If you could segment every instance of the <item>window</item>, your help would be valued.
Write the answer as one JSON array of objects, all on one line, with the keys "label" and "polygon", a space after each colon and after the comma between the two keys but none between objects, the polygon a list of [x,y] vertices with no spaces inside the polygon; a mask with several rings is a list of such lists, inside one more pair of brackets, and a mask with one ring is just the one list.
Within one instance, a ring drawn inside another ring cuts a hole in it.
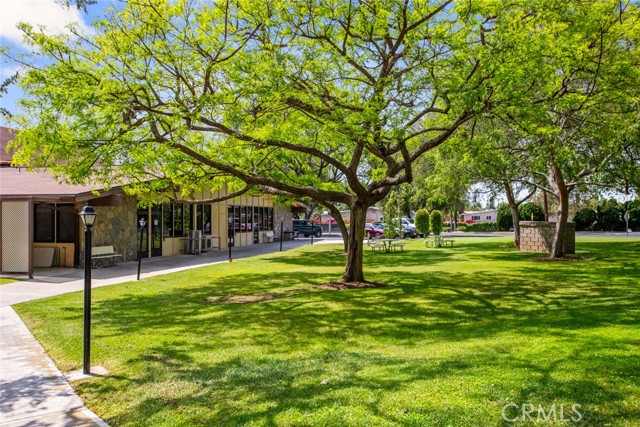
[{"label": "window", "polygon": [[480,221],[480,218],[482,218],[478,215],[473,215],[471,219],[474,221]]},{"label": "window", "polygon": [[34,206],[34,242],[43,243],[74,243],[76,239],[77,222],[78,216],[72,204],[39,204]]},{"label": "window", "polygon": [[51,205],[35,205],[34,220],[34,242],[55,242],[55,208]]},{"label": "window", "polygon": [[187,204],[183,206],[184,213],[183,211],[184,218],[183,225],[183,234],[184,236],[188,236],[190,230],[194,229],[192,225],[193,218],[192,214],[193,210],[193,205],[192,205]]},{"label": "window", "polygon": [[163,236],[166,238],[169,237],[173,237],[173,227],[174,223],[173,219],[174,205],[170,204],[163,204],[162,207]]},{"label": "window", "polygon": [[487,215],[486,218],[487,221],[491,221],[492,217],[491,215]]},{"label": "window", "polygon": [[183,223],[184,209],[184,205],[180,204],[173,205],[174,216],[173,214],[173,225],[174,223],[173,230],[174,230],[173,237],[183,237]]},{"label": "window", "polygon": [[203,215],[202,213],[203,223],[201,230],[202,229],[205,235],[211,235],[212,226],[211,215],[212,209],[210,204],[206,204],[202,206],[203,210]]},{"label": "window", "polygon": [[58,209],[56,211],[56,217],[57,231],[56,242],[63,243],[75,243],[75,233],[78,216],[75,212],[73,205],[68,205],[64,206],[58,205]]}]

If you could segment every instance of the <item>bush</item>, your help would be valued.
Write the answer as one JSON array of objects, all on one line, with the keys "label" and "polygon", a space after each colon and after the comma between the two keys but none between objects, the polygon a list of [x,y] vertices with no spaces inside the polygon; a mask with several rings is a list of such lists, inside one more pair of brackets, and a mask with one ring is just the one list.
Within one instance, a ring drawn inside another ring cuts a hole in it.
[{"label": "bush", "polygon": [[504,231],[508,231],[513,229],[513,218],[511,212],[510,206],[507,204],[503,204],[499,206],[497,213],[497,217],[496,222],[499,230]]},{"label": "bush", "polygon": [[477,222],[479,223],[471,224],[466,226],[466,231],[471,232],[492,232],[499,231],[498,226],[496,222]]},{"label": "bush", "polygon": [[456,228],[457,231],[465,231],[467,230],[467,226],[463,224],[459,224],[461,225],[457,225]]},{"label": "bush", "polygon": [[612,198],[598,204],[597,211],[597,222],[596,226],[598,230],[605,231],[617,231],[624,230],[625,226],[625,222],[623,218],[624,210],[619,202]]},{"label": "bush", "polygon": [[431,212],[430,217],[431,229],[434,235],[440,235],[443,229],[443,216],[441,212],[437,210],[435,210]]},{"label": "bush", "polygon": [[542,207],[531,202],[521,204],[518,210],[519,212],[519,216],[521,221],[544,221],[545,219],[544,211]]},{"label": "bush", "polygon": [[591,209],[582,209],[577,212],[573,219],[576,225],[576,231],[587,231],[591,230],[593,226],[597,219],[597,214],[595,210]]},{"label": "bush", "polygon": [[429,219],[430,221],[429,213],[424,209],[419,209],[415,215],[414,221],[417,231],[421,234],[425,236],[429,235],[430,228]]}]

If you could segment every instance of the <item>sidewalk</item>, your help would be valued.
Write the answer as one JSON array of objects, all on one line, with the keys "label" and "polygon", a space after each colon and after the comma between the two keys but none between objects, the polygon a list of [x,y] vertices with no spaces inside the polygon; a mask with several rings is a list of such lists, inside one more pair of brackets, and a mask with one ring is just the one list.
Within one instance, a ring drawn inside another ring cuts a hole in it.
[{"label": "sidewalk", "polygon": [[[83,269],[65,268],[36,269],[34,279],[21,281],[0,286],[0,391],[0,427],[104,427],[108,425],[85,407],[82,401],[15,312],[10,306],[18,303],[70,292],[83,290]],[[165,258],[161,257],[142,260],[141,278],[185,270],[228,261],[228,250],[197,255],[184,255]],[[92,270],[92,287],[106,286],[136,280],[138,262],[126,262],[113,267]],[[280,251],[280,242],[232,249],[233,260]],[[283,242],[283,251],[312,243],[310,238]],[[314,239],[314,243],[339,243],[340,239]]]}]

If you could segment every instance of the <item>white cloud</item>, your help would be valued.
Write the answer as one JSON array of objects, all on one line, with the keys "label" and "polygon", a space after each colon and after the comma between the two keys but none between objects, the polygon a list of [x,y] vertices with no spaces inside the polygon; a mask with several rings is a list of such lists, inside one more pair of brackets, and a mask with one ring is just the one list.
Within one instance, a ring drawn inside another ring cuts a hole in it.
[{"label": "white cloud", "polygon": [[18,44],[22,44],[23,33],[15,26],[20,22],[26,22],[35,26],[41,25],[46,27],[47,33],[53,34],[69,33],[65,26],[76,21],[81,32],[87,33],[91,31],[82,18],[82,14],[74,7],[68,8],[57,3],[53,0],[0,0],[0,37],[11,41]]}]

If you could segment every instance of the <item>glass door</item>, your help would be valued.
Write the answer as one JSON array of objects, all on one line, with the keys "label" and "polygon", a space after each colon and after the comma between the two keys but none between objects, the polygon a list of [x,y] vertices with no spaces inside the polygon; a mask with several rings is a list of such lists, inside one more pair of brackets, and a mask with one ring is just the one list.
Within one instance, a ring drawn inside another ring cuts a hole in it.
[{"label": "glass door", "polygon": [[161,205],[156,207],[152,208],[151,213],[150,229],[151,241],[151,257],[162,256],[162,216]]}]

